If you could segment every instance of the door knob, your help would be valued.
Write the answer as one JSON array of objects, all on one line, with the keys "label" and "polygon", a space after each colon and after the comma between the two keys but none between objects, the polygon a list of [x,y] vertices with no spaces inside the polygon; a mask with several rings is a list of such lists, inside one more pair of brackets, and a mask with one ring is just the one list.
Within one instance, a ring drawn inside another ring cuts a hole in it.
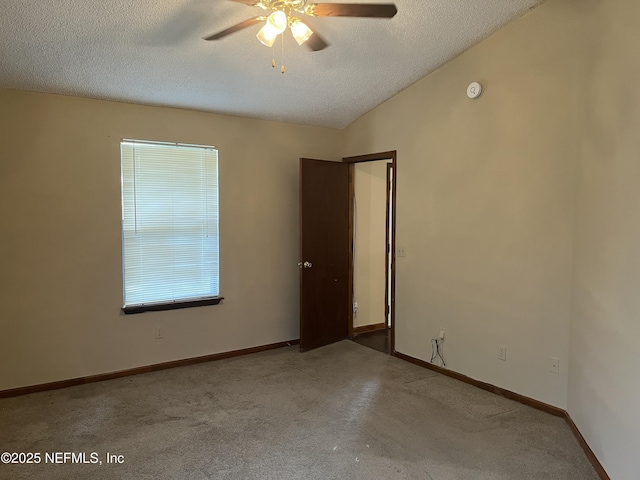
[{"label": "door knob", "polygon": [[306,268],[304,269],[312,268],[312,263],[307,261],[303,262],[298,262],[298,267],[301,268]]}]

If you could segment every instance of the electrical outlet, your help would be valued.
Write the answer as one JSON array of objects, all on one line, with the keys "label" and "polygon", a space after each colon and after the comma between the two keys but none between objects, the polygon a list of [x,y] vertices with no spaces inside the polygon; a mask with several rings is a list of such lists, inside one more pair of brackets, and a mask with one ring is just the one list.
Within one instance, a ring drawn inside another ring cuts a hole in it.
[{"label": "electrical outlet", "polygon": [[504,361],[506,361],[506,346],[502,345],[498,347],[498,359]]},{"label": "electrical outlet", "polygon": [[550,357],[550,372],[557,374],[559,374],[559,362],[560,362],[559,358],[554,357]]},{"label": "electrical outlet", "polygon": [[163,329],[160,327],[155,327],[155,338],[158,339],[162,339],[163,337]]},{"label": "electrical outlet", "polygon": [[406,257],[406,247],[397,247],[397,256],[400,257]]},{"label": "electrical outlet", "polygon": [[440,328],[439,337],[442,341],[444,339],[445,335],[445,330],[444,328]]}]

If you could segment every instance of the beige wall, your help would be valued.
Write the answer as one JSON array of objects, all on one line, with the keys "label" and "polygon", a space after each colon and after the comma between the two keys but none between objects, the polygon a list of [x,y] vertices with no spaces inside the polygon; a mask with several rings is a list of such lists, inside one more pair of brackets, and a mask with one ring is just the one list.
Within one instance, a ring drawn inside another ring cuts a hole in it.
[{"label": "beige wall", "polygon": [[354,318],[354,327],[386,323],[385,311],[386,259],[385,251],[386,237],[386,187],[387,165],[386,161],[355,163],[354,187],[356,208],[355,226],[354,302],[358,302],[358,311]]},{"label": "beige wall", "polygon": [[595,7],[589,18],[590,34],[586,39],[590,53],[590,65],[584,76],[587,84],[582,111],[585,120],[580,142],[580,161],[577,179],[575,254],[573,293],[573,317],[571,328],[569,392],[569,412],[613,480],[637,480],[640,476],[640,459],[637,454],[640,443],[640,305],[640,92],[640,38],[638,33],[640,3],[630,0],[610,0],[606,2],[591,2]]},{"label": "beige wall", "polygon": [[[298,338],[298,158],[302,156],[339,160],[343,132],[174,109],[149,107],[51,95],[0,90],[0,205],[2,256],[0,283],[0,390],[112,371]],[[219,148],[221,223],[221,293],[226,299],[217,306],[123,316],[120,311],[122,300],[119,140],[129,138],[215,145]],[[163,340],[154,340],[155,325],[164,328]]]},{"label": "beige wall", "polygon": [[[581,80],[582,25],[573,18],[580,13],[579,2],[551,1],[505,28],[355,122],[347,131],[346,155],[397,149],[397,245],[406,246],[406,257],[397,259],[396,308],[396,350],[427,361],[431,354],[431,341],[443,326],[446,330],[444,353],[450,369],[563,408],[567,406],[567,386],[572,258],[574,179],[576,156],[576,108],[580,99],[576,86]],[[481,81],[485,91],[478,100],[467,99],[465,92],[470,81]],[[551,356],[560,358],[560,375],[549,373]],[[507,362],[497,360],[498,345],[507,346]]]},{"label": "beige wall", "polygon": [[[396,149],[398,153],[397,243],[406,246],[407,256],[397,262],[396,346],[399,351],[428,361],[430,350],[429,340],[441,326],[447,329],[445,356],[451,369],[567,409],[612,479],[638,479],[637,447],[640,441],[640,383],[636,368],[640,361],[640,295],[640,218],[636,212],[640,207],[640,141],[639,44],[637,33],[640,5],[630,0],[550,0],[358,120],[347,129],[346,155]],[[465,86],[475,79],[486,87],[482,97],[474,102],[464,97]],[[560,376],[549,373],[549,356],[560,357]],[[507,345],[507,362],[496,360],[497,345]]]}]

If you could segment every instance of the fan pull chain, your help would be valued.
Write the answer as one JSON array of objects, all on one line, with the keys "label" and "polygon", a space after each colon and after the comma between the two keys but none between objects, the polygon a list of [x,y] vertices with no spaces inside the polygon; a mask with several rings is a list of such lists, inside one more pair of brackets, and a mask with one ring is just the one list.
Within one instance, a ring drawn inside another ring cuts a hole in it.
[{"label": "fan pull chain", "polygon": [[281,35],[282,39],[281,44],[281,50],[282,60],[281,73],[283,74],[285,73],[284,58],[284,35]]},{"label": "fan pull chain", "polygon": [[275,53],[275,49],[273,48],[271,48],[272,56],[272,61],[271,65],[275,70],[276,64]]}]

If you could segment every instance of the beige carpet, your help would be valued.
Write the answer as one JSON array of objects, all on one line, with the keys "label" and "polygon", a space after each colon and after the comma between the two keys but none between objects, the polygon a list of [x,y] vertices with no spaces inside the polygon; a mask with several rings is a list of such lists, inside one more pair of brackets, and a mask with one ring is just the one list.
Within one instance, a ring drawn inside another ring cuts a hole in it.
[{"label": "beige carpet", "polygon": [[[588,480],[598,478],[563,420],[351,342],[346,341],[303,354],[295,347],[60,390],[0,400],[0,452],[40,452],[40,464],[0,464],[0,479],[303,479],[425,479],[440,480],[565,479]],[[50,463],[64,460],[64,452],[85,453],[87,464]],[[124,463],[106,463],[106,453],[120,456]]]}]

